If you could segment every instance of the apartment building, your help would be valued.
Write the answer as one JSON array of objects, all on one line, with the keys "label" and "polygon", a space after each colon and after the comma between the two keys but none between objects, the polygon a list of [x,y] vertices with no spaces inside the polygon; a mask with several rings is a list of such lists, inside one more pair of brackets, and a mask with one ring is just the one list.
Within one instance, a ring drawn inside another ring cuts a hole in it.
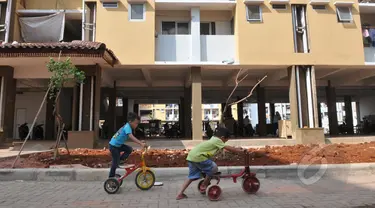
[{"label": "apartment building", "polygon": [[[321,103],[325,103],[328,109],[329,131],[330,135],[338,135],[337,102],[345,102],[346,124],[354,126],[352,102],[357,104],[358,118],[374,113],[373,81],[375,74],[375,51],[371,38],[375,14],[375,3],[369,2],[364,3],[351,0],[90,0],[1,0],[0,33],[3,43],[0,47],[1,83],[0,107],[1,111],[0,125],[3,131],[3,138],[17,138],[17,126],[25,122],[31,123],[43,98],[50,75],[45,66],[50,57],[70,57],[74,64],[86,73],[85,83],[78,86],[70,85],[65,87],[59,105],[64,121],[73,133],[84,133],[88,137],[97,138],[99,134],[99,120],[108,120],[109,131],[113,132],[123,121],[128,111],[139,112],[140,104],[174,103],[179,105],[178,112],[180,125],[183,129],[185,138],[202,139],[202,124],[204,105],[225,103],[230,92],[236,85],[236,77],[245,77],[229,101],[233,102],[246,96],[260,78],[268,76],[245,102],[256,104],[260,136],[266,134],[267,115],[274,113],[274,103],[288,103],[288,112],[294,139],[301,129],[318,129],[322,126]],[[54,120],[51,115],[52,101],[47,100],[36,122],[45,124],[46,138],[54,138]],[[244,104],[238,103],[235,112],[239,125],[243,124]],[[122,107],[116,106],[117,98],[121,99]],[[266,103],[272,106],[267,114]]]}]

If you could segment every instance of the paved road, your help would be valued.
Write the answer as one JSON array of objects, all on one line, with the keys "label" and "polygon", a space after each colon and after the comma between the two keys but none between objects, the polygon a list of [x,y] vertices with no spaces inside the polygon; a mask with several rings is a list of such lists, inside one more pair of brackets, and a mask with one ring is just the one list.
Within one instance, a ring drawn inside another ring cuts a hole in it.
[{"label": "paved road", "polygon": [[174,208],[233,208],[258,207],[262,208],[273,207],[285,207],[289,208],[296,207],[325,207],[329,208],[342,207],[355,207],[369,205],[366,207],[375,207],[375,202],[374,198],[375,194],[375,177],[361,178],[341,181],[333,179],[327,179],[321,180],[314,184],[307,186],[303,184],[298,180],[292,180],[260,179],[261,183],[261,191],[256,195],[248,195],[242,192],[240,184],[235,184],[228,180],[222,181],[221,185],[224,191],[223,199],[219,202],[211,202],[204,196],[200,195],[196,189],[196,184],[188,189],[187,194],[190,198],[179,201],[175,200],[176,193],[183,181],[173,181],[165,182],[164,187],[155,187],[149,191],[143,192],[137,189],[132,181],[125,182],[119,194],[113,195],[109,195],[105,193],[101,182],[24,182],[20,181],[10,182],[0,182],[0,208],[20,208],[33,207],[37,208],[48,207],[54,208],[79,207],[93,207],[97,208],[101,207],[152,208],[165,208],[169,207]]}]

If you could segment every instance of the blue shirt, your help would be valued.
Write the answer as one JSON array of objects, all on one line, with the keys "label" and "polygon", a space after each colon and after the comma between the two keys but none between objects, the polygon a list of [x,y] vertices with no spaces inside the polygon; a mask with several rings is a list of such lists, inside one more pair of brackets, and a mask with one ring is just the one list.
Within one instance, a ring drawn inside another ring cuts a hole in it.
[{"label": "blue shirt", "polygon": [[129,134],[132,134],[132,129],[129,123],[127,123],[127,124],[120,128],[116,133],[111,139],[109,143],[111,145],[117,147],[119,147],[127,141],[129,137]]}]

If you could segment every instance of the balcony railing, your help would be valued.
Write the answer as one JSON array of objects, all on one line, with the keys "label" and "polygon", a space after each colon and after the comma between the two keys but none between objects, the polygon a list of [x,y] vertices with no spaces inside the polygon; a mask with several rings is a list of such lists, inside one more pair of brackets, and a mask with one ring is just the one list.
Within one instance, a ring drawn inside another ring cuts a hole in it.
[{"label": "balcony railing", "polygon": [[201,35],[200,39],[201,41],[201,61],[204,62],[218,62],[222,63],[224,61],[228,62],[228,60],[234,60],[235,58],[235,39],[234,35]]},{"label": "balcony railing", "polygon": [[191,59],[191,35],[158,35],[155,42],[156,42],[156,55],[155,60],[157,61],[174,62],[189,62]]}]

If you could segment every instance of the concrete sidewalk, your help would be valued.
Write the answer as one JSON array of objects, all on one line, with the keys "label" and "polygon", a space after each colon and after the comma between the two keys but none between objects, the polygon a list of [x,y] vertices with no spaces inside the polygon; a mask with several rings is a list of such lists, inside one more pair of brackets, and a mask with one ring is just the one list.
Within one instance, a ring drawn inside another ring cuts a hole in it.
[{"label": "concrete sidewalk", "polygon": [[[361,176],[370,176],[375,174],[375,163],[360,163],[362,164],[316,165],[294,165],[272,166],[252,166],[250,171],[257,173],[257,177],[260,178],[299,179],[307,183],[322,178],[330,178],[334,177],[344,179],[355,178]],[[110,170],[102,168],[104,169],[0,169],[0,181],[13,181],[17,180],[30,181],[103,181],[107,179],[109,171]],[[188,172],[188,168],[154,168],[154,170],[157,180],[178,180],[186,178]],[[219,168],[223,175],[227,174],[238,173],[244,168],[236,165],[236,167],[221,167]],[[136,174],[131,174],[127,180],[133,180],[135,175]],[[124,170],[118,169],[118,173],[124,174]]]},{"label": "concrete sidewalk", "polygon": [[330,179],[322,179],[311,185],[306,185],[297,180],[275,179],[270,178],[260,179],[261,185],[260,190],[254,195],[247,194],[242,191],[240,182],[236,184],[228,180],[221,181],[220,186],[223,192],[222,200],[217,202],[210,202],[206,196],[200,194],[197,189],[197,182],[194,182],[185,192],[189,198],[184,200],[176,201],[175,198],[183,182],[182,180],[164,180],[164,186],[158,187],[154,187],[147,191],[140,191],[136,186],[132,180],[125,180],[119,192],[113,195],[108,195],[103,188],[103,182],[46,182],[26,181],[0,182],[0,208],[94,208],[204,208],[322,208],[357,208],[374,207],[375,176],[364,177],[350,182],[332,178]]}]

